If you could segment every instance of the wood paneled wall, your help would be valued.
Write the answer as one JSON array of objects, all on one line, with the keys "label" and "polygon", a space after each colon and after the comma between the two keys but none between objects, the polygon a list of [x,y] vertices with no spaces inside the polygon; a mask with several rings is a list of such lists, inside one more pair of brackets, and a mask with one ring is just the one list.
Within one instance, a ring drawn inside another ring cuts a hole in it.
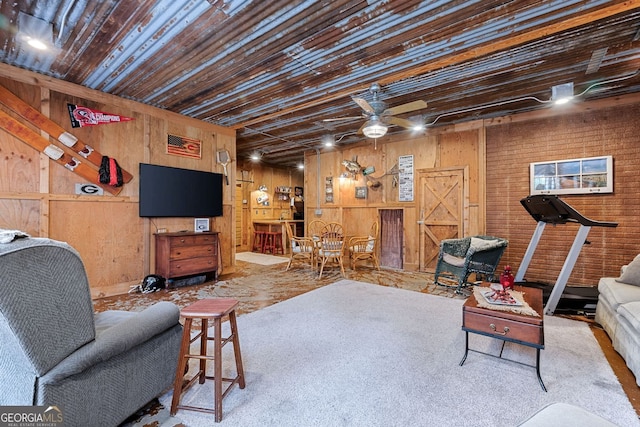
[{"label": "wood paneled wall", "polygon": [[[169,231],[194,230],[193,218],[164,218],[146,219],[138,217],[138,168],[140,162],[222,173],[224,168],[216,163],[216,150],[226,149],[235,160],[235,131],[224,128],[15,68],[0,64],[0,83],[70,132],[105,155],[115,158],[122,168],[133,174],[133,180],[126,184],[119,195],[88,196],[75,194],[75,184],[84,182],[82,178],[64,168],[21,141],[0,130],[0,154],[2,161],[0,172],[0,228],[24,230],[33,236],[46,237],[67,242],[79,252],[85,264],[93,297],[125,293],[146,275],[154,271],[154,232],[161,227]],[[235,269],[235,186],[224,188],[224,216],[212,219],[211,228],[220,232],[224,273]],[[97,110],[134,118],[130,121],[75,129],[71,127],[66,103],[77,104]],[[167,133],[202,140],[202,157],[198,160],[166,154]],[[235,182],[235,168],[230,164],[230,182]]]},{"label": "wood paneled wall", "polygon": [[[484,157],[483,132],[480,121],[460,126],[428,130],[422,134],[403,139],[384,138],[374,143],[370,141],[348,146],[344,149],[327,149],[317,153],[309,152],[305,158],[306,220],[318,218],[326,222],[335,221],[342,222],[348,235],[367,235],[372,222],[379,219],[378,209],[402,209],[404,232],[402,253],[404,269],[417,270],[420,264],[421,253],[420,238],[421,228],[418,223],[421,213],[418,196],[414,194],[414,201],[399,201],[397,175],[388,174],[398,163],[398,157],[406,155],[414,155],[414,182],[419,171],[456,166],[469,166],[471,193],[470,203],[474,211],[467,224],[466,234],[484,231],[484,202],[480,199],[484,194]],[[345,169],[341,161],[356,159],[362,167],[374,166],[375,172],[367,177],[359,173],[356,178],[340,178]],[[327,202],[325,195],[325,181],[328,176],[333,178],[334,202]],[[366,200],[355,198],[355,187],[368,187]],[[366,185],[374,180],[382,184],[377,188]]]},{"label": "wood paneled wall", "polygon": [[[237,182],[238,192],[242,194],[242,199],[237,204],[238,208],[242,210],[242,215],[238,216],[237,226],[241,226],[241,239],[236,243],[237,251],[250,251],[253,232],[252,220],[292,219],[293,215],[290,200],[279,200],[275,191],[275,187],[290,187],[293,193],[294,187],[304,187],[304,171],[296,169],[285,169],[264,165],[258,162],[243,161],[238,163]],[[261,185],[266,186],[270,201],[268,206],[258,205],[256,201],[258,190]]]}]

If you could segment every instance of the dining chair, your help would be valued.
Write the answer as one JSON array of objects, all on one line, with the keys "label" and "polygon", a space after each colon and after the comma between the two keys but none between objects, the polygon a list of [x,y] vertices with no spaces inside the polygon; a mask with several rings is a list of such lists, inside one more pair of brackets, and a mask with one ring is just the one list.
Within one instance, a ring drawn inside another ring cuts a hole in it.
[{"label": "dining chair", "polygon": [[295,236],[290,222],[285,222],[287,237],[290,243],[290,258],[285,271],[288,271],[294,261],[300,261],[309,264],[314,270],[315,268],[314,258],[315,254],[314,242],[312,238],[308,237],[301,237]]},{"label": "dining chair", "polygon": [[323,228],[324,228],[326,224],[324,221],[316,219],[309,222],[307,230],[307,237],[316,238],[319,240],[319,237]]},{"label": "dining chair", "polygon": [[321,279],[325,265],[329,262],[339,265],[342,276],[346,278],[344,269],[343,260],[344,241],[345,239],[342,225],[333,221],[324,226],[320,234],[320,244],[318,250],[318,254],[320,266],[319,278]]},{"label": "dining chair", "polygon": [[320,237],[322,230],[325,226],[326,222],[316,219],[309,222],[308,224],[306,237],[311,238],[314,242],[314,268],[315,268],[319,260],[318,252],[320,247]]},{"label": "dining chair", "polygon": [[351,260],[351,268],[355,271],[356,262],[360,261],[371,260],[374,267],[378,270],[380,270],[379,263],[376,252],[377,252],[377,246],[379,238],[379,226],[378,221],[374,221],[367,236],[358,236],[350,238],[348,243],[350,262]]}]

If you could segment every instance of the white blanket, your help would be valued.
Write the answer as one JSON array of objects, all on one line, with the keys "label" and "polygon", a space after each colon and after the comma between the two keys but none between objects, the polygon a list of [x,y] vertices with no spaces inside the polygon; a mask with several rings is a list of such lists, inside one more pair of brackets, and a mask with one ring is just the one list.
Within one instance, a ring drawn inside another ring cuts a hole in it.
[{"label": "white blanket", "polygon": [[23,232],[19,230],[12,230],[0,229],[0,243],[9,243],[16,239],[17,238],[26,237],[30,237],[28,234]]}]

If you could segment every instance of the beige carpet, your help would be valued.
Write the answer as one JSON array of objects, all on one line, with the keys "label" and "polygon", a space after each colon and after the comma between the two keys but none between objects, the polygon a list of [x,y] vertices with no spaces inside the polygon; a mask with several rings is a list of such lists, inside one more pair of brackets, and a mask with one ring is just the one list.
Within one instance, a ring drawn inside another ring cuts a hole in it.
[{"label": "beige carpet", "polygon": [[288,257],[265,254],[250,252],[241,252],[236,254],[236,260],[257,264],[262,265],[273,265],[281,263],[288,262],[289,258]]},{"label": "beige carpet", "polygon": [[[545,317],[546,347],[541,354],[541,370],[548,392],[542,391],[531,367],[472,352],[463,366],[457,366],[464,351],[464,333],[460,330],[462,300],[435,296],[348,280],[340,281],[260,310],[240,316],[238,320],[247,385],[243,391],[235,387],[225,399],[222,425],[247,426],[277,425],[282,426],[434,426],[514,426],[541,407],[552,402],[564,402],[583,407],[621,426],[639,426],[638,420],[632,407],[586,323],[557,317]],[[211,415],[180,410],[176,417],[169,418],[166,413],[154,421],[161,426],[208,426],[213,424]],[[187,404],[210,405],[212,391],[209,383],[194,386],[183,399]],[[535,360],[534,349],[508,343],[502,356],[529,364]],[[471,347],[497,355],[500,351],[500,341],[471,334]],[[171,392],[159,399],[165,409],[170,405]],[[232,367],[230,346],[223,365]]]}]

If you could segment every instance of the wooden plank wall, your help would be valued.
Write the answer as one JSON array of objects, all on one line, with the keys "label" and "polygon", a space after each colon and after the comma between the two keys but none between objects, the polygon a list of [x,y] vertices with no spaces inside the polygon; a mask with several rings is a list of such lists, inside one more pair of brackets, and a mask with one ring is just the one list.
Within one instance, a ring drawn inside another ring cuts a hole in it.
[{"label": "wooden plank wall", "polygon": [[[235,161],[235,131],[210,124],[4,65],[0,63],[0,83],[79,138],[105,155],[115,158],[123,168],[133,174],[133,180],[126,184],[119,195],[88,196],[75,194],[75,184],[84,180],[4,131],[0,131],[0,154],[2,161],[0,172],[0,228],[24,230],[31,235],[66,241],[80,253],[87,271],[93,297],[125,293],[146,275],[154,271],[154,232],[161,227],[170,231],[193,230],[193,218],[165,218],[145,219],[138,216],[138,166],[140,162],[222,173],[224,168],[216,163],[216,150],[226,149]],[[211,228],[221,233],[223,272],[232,272],[235,267],[235,188],[229,185],[224,192],[224,216],[212,219]],[[66,103],[78,104],[97,110],[134,118],[133,121],[72,129]],[[196,160],[166,154],[167,133],[202,140],[202,158]],[[233,161],[229,168],[230,182],[236,181]]]},{"label": "wooden plank wall", "polygon": [[[290,204],[290,200],[279,200],[275,191],[275,187],[290,187],[293,193],[294,186],[304,187],[304,171],[297,169],[285,169],[248,161],[243,161],[238,164],[237,183],[240,187],[242,198],[247,203],[242,203],[242,215],[238,220],[242,225],[242,238],[237,247],[237,251],[250,251],[253,232],[252,220],[256,220],[289,219],[293,219],[293,210]],[[261,185],[268,187],[266,193],[269,197],[269,206],[258,205],[256,200],[260,192],[258,190]]]},{"label": "wooden plank wall", "polygon": [[[326,222],[335,221],[343,223],[347,236],[367,235],[372,222],[379,219],[378,209],[402,209],[404,229],[403,265],[406,270],[418,270],[420,263],[420,227],[418,223],[420,214],[419,201],[416,194],[411,202],[399,202],[399,193],[392,174],[377,179],[382,185],[376,189],[369,187],[366,199],[355,199],[355,188],[367,186],[368,179],[360,173],[356,179],[339,177],[345,170],[342,161],[356,159],[362,167],[374,166],[375,170],[372,176],[379,177],[393,169],[401,155],[414,155],[414,181],[418,170],[426,170],[434,168],[470,165],[471,174],[472,204],[474,210],[467,234],[484,229],[484,203],[479,199],[484,193],[482,174],[484,162],[480,123],[476,122],[464,126],[442,128],[437,131],[429,130],[420,135],[414,135],[404,139],[383,138],[375,144],[371,141],[349,146],[342,150],[325,150],[320,153],[309,152],[305,158],[306,220],[318,218]],[[333,177],[334,202],[325,202],[325,181],[326,177]]]}]

